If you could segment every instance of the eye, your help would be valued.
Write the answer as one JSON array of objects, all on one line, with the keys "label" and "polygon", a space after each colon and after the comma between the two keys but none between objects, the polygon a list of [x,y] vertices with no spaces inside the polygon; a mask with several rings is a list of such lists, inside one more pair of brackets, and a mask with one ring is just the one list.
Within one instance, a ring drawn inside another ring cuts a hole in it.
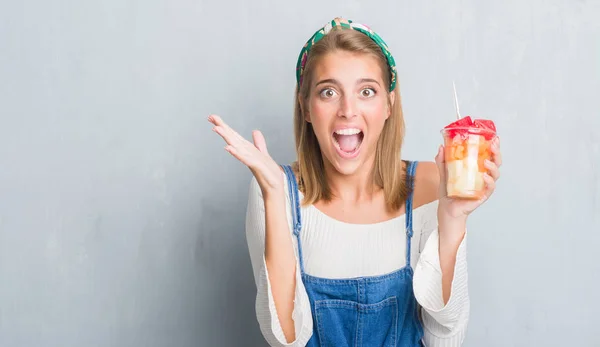
[{"label": "eye", "polygon": [[372,88],[366,88],[361,90],[361,95],[364,97],[368,97],[366,98],[372,97],[376,94],[375,90]]},{"label": "eye", "polygon": [[325,88],[320,92],[320,96],[324,98],[331,98],[335,96],[336,94],[336,93],[333,89],[329,88]]}]

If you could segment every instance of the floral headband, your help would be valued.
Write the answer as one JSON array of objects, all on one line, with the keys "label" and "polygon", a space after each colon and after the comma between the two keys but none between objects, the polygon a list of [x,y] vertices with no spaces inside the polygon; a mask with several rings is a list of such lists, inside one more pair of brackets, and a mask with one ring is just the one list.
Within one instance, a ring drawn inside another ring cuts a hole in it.
[{"label": "floral headband", "polygon": [[396,85],[397,73],[395,61],[389,49],[383,39],[368,27],[362,24],[354,23],[352,21],[341,18],[335,18],[314,34],[303,47],[299,56],[296,69],[296,77],[299,88],[302,82],[304,69],[310,49],[315,44],[331,31],[334,27],[340,27],[344,29],[352,29],[360,32],[366,35],[370,38],[381,48],[384,55],[386,57],[390,72],[390,85],[389,90],[393,91]]}]

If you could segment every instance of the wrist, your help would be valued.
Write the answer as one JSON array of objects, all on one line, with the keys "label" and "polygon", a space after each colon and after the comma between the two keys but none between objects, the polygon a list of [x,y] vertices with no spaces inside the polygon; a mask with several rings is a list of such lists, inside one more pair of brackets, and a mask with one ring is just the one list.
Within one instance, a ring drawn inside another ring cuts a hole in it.
[{"label": "wrist", "polygon": [[438,210],[438,231],[441,242],[449,242],[453,243],[462,241],[463,238],[466,232],[467,215],[453,216],[447,214],[440,210]]},{"label": "wrist", "polygon": [[442,224],[452,226],[465,226],[467,221],[468,215],[463,213],[461,213],[456,215],[449,212],[445,209],[438,205],[437,215],[439,224]]},{"label": "wrist", "polygon": [[282,201],[285,201],[285,190],[283,185],[278,185],[280,186],[275,186],[264,189],[261,189],[263,198],[265,204],[269,202],[276,202],[278,203]]}]

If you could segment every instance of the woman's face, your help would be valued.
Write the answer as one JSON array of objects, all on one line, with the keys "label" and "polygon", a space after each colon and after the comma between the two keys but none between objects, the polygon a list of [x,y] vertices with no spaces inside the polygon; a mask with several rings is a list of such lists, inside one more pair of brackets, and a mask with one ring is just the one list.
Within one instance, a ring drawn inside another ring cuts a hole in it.
[{"label": "woman's face", "polygon": [[393,105],[394,94],[388,92],[388,86],[384,84],[382,68],[373,55],[336,51],[321,58],[315,66],[307,105],[308,109],[304,112],[306,121],[311,123],[319,143],[323,158],[341,174],[351,175],[361,168],[370,170],[373,164],[378,140],[386,120],[391,112],[388,102],[388,95]]}]

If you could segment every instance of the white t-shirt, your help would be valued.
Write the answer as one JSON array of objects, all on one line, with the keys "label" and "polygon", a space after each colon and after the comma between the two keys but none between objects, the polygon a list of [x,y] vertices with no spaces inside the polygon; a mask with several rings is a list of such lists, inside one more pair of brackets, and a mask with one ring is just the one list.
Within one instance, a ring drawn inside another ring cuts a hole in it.
[{"label": "white t-shirt", "polygon": [[[375,224],[352,224],[339,221],[327,215],[311,205],[301,208],[302,228],[300,233],[305,271],[309,275],[326,278],[348,278],[364,276],[378,276],[398,270],[406,265],[405,215]],[[460,346],[465,336],[470,306],[467,283],[466,235],[458,249],[450,300],[444,306],[442,294],[442,275],[439,258],[437,223],[437,200],[413,209],[413,235],[411,243],[411,264],[414,270],[413,286],[415,295],[420,308],[424,331],[424,342],[426,346],[439,347]],[[301,278],[296,237],[292,235],[292,222],[290,193],[286,185],[287,215],[290,231],[296,253],[296,286],[293,315],[296,340],[290,343],[286,342],[276,311],[264,259],[265,231],[265,218],[264,203],[259,185],[253,176],[250,186],[246,220],[246,235],[257,289],[256,312],[262,334],[271,346],[305,346],[313,333],[313,321],[308,297]],[[282,179],[286,179],[282,172]]]}]

